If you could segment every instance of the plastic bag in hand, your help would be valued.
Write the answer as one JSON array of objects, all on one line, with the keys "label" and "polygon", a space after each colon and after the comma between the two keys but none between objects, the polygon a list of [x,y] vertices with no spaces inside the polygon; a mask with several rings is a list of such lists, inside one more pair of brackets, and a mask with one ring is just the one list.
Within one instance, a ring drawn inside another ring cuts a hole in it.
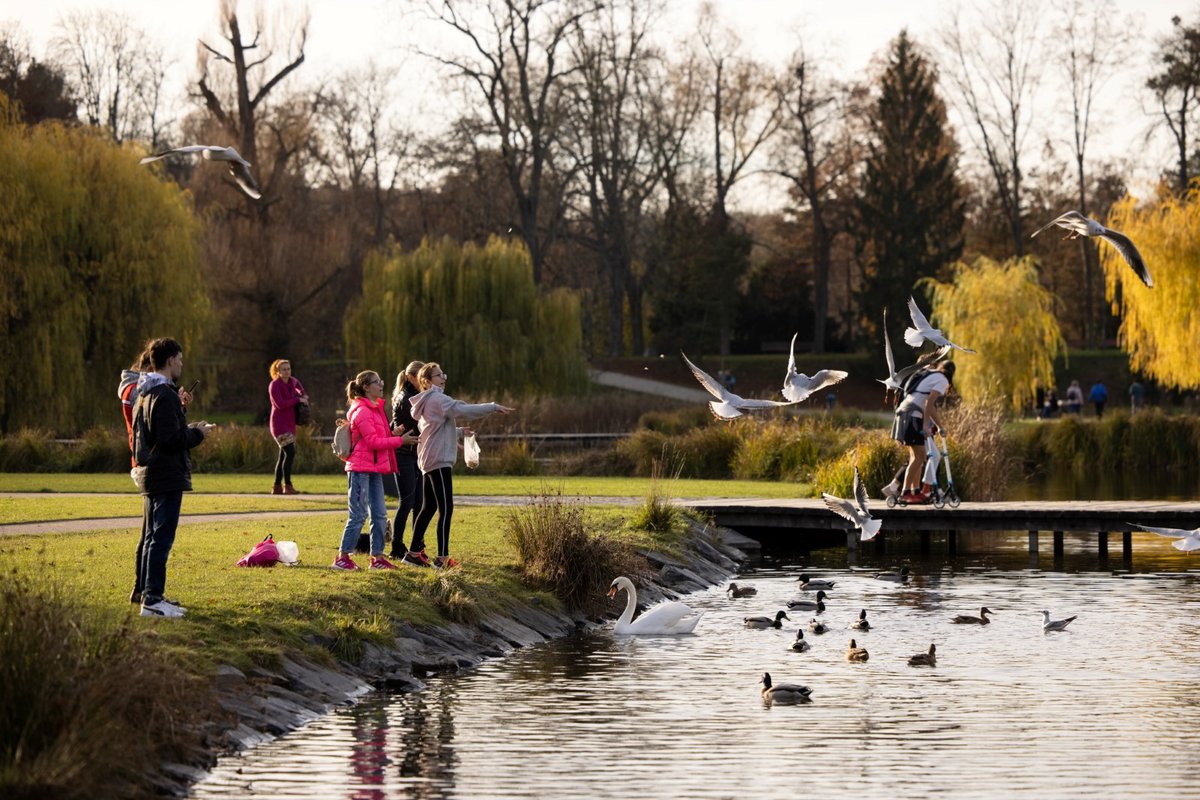
[{"label": "plastic bag in hand", "polygon": [[465,437],[464,442],[464,460],[467,467],[473,469],[478,466],[481,452],[475,435],[473,433]]}]

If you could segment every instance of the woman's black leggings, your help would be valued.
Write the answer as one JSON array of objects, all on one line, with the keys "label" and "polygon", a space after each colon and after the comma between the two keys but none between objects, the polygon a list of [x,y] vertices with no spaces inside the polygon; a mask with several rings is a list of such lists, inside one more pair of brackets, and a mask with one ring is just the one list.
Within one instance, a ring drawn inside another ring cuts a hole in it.
[{"label": "woman's black leggings", "polygon": [[443,467],[423,475],[423,493],[421,509],[416,518],[413,539],[409,549],[416,551],[423,550],[425,533],[436,511],[439,517],[437,528],[437,556],[442,557],[449,556],[449,540],[451,519],[453,514],[453,493],[451,467]]},{"label": "woman's black leggings", "polygon": [[399,499],[399,507],[393,522],[393,538],[391,554],[395,557],[401,557],[405,554],[404,535],[410,515],[412,516],[414,533],[416,529],[416,519],[421,508],[423,495],[422,486],[423,480],[415,455],[402,454],[397,453],[397,471],[395,475]]},{"label": "woman's black leggings", "polygon": [[283,483],[291,484],[292,468],[296,451],[294,442],[280,447],[275,469],[274,482],[277,486]]}]

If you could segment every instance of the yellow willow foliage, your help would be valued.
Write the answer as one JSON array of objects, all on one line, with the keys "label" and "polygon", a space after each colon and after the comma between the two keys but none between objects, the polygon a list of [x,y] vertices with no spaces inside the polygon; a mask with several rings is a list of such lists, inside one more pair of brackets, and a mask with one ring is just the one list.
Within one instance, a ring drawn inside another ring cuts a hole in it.
[{"label": "yellow willow foliage", "polygon": [[424,243],[411,253],[395,248],[373,251],[363,262],[363,296],[347,313],[344,329],[347,355],[356,369],[379,370],[391,386],[397,372],[411,360],[436,361],[451,375],[450,393],[514,395],[581,392],[586,386],[587,371],[583,354],[579,301],[575,294],[563,289],[543,294],[533,283],[531,261],[522,243],[492,237],[485,246],[458,243],[448,239]]},{"label": "yellow willow foliage", "polygon": [[0,432],[28,426],[73,433],[99,423],[120,424],[119,403],[116,392],[121,370],[131,363],[149,337],[172,336],[184,344],[185,356],[196,358],[211,305],[198,271],[198,225],[187,194],[138,164],[139,152],[122,148],[87,129],[45,124],[30,128],[18,123],[0,94],[0,286]]},{"label": "yellow willow foliage", "polygon": [[1146,287],[1115,250],[1106,243],[1099,244],[1106,283],[1106,294],[1122,321],[1118,336],[1119,345],[1130,354],[1130,368],[1169,388],[1192,389],[1200,386],[1200,359],[1196,356],[1200,341],[1200,217],[1200,193],[1193,189],[1185,201],[1169,196],[1152,205],[1139,210],[1130,196],[1113,206],[1106,224],[1130,237],[1145,260],[1155,284],[1153,288]]},{"label": "yellow willow foliage", "polygon": [[976,403],[995,396],[1007,398],[1013,411],[1019,411],[1039,382],[1044,386],[1053,386],[1053,363],[1057,354],[1065,351],[1065,344],[1053,310],[1053,296],[1039,284],[1034,260],[1029,257],[998,263],[982,256],[972,265],[957,263],[951,284],[929,279],[922,281],[933,289],[931,323],[955,343],[978,350],[974,355],[955,352],[956,371],[955,386],[967,402]]}]

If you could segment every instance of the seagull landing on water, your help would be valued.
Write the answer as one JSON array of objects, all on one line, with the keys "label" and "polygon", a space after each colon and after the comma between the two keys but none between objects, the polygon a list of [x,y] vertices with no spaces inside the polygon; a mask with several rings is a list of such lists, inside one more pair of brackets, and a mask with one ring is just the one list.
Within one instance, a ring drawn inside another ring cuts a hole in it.
[{"label": "seagull landing on water", "polygon": [[1073,210],[1065,213],[1033,233],[1030,239],[1052,227],[1057,226],[1069,231],[1065,239],[1077,239],[1082,236],[1102,238],[1115,247],[1124,260],[1135,272],[1143,283],[1148,287],[1153,287],[1153,282],[1145,263],[1132,241],[1122,233],[1108,228],[1096,221],[1086,217],[1078,211]]},{"label": "seagull landing on water", "polygon": [[198,153],[206,160],[227,162],[230,174],[234,179],[240,189],[248,196],[256,200],[261,198],[260,190],[248,169],[251,165],[232,147],[226,147],[210,145],[190,145],[171,149],[142,158],[139,163],[144,165],[177,154],[193,155]]},{"label": "seagull landing on water", "polygon": [[904,336],[906,342],[913,348],[920,348],[925,341],[932,342],[940,347],[949,347],[961,350],[966,353],[975,354],[975,350],[960,346],[949,341],[940,330],[932,327],[925,316],[918,307],[914,299],[910,296],[908,306],[913,326],[906,328]]},{"label": "seagull landing on water", "polygon": [[906,380],[917,371],[931,368],[948,356],[953,348],[948,345],[931,352],[921,355],[914,364],[899,370],[896,369],[894,355],[890,343],[890,339],[887,329],[887,310],[885,306],[884,316],[885,356],[889,375],[888,379],[877,379],[889,391],[901,392]]},{"label": "seagull landing on water", "polygon": [[794,403],[779,401],[746,399],[729,391],[710,375],[699,368],[689,360],[685,354],[681,352],[681,356],[696,378],[705,389],[716,398],[716,401],[709,401],[709,406],[715,417],[719,419],[728,420],[741,416],[743,410],[772,408],[789,405]]},{"label": "seagull landing on water", "polygon": [[1172,544],[1176,549],[1186,552],[1191,552],[1200,549],[1200,528],[1192,530],[1146,526],[1134,523],[1130,523],[1133,527],[1162,536],[1175,539]]},{"label": "seagull landing on water", "polygon": [[1067,618],[1058,620],[1051,620],[1048,610],[1043,610],[1043,622],[1042,626],[1043,632],[1062,631],[1073,621],[1078,617],[1072,616]]},{"label": "seagull landing on water", "polygon": [[837,370],[820,370],[811,377],[797,372],[795,356],[795,342],[798,334],[794,334],[791,344],[791,348],[788,369],[782,389],[782,393],[787,400],[798,403],[806,399],[814,392],[824,387],[833,385],[848,377],[848,372]]},{"label": "seagull landing on water", "polygon": [[853,523],[861,532],[860,537],[862,541],[868,541],[874,538],[880,530],[881,521],[871,517],[868,506],[868,496],[861,480],[856,466],[854,476],[854,487],[855,503],[823,492],[822,497],[827,508]]}]

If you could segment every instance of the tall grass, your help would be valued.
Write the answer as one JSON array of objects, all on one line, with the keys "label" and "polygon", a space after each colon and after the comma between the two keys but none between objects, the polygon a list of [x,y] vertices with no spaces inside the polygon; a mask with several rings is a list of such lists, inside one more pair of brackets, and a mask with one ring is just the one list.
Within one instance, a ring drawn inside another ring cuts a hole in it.
[{"label": "tall grass", "polygon": [[[671,475],[661,461],[654,466],[647,492],[642,504],[634,511],[629,524],[636,529],[657,533],[665,533],[681,530],[684,524],[683,513],[672,503],[669,480],[680,476],[678,468]],[[669,482],[664,486],[664,480]]]},{"label": "tall grass", "polygon": [[1020,455],[1029,469],[1070,470],[1081,472],[1088,470],[1132,470],[1150,474],[1173,470],[1192,469],[1200,458],[1200,419],[1190,415],[1168,415],[1154,408],[1132,415],[1123,411],[1108,412],[1101,420],[1068,415],[1058,419],[1024,426],[1014,437]]},{"label": "tall grass", "polygon": [[627,546],[601,532],[588,530],[582,506],[565,503],[561,496],[544,493],[528,506],[508,512],[504,524],[505,537],[517,552],[520,572],[525,580],[536,586],[550,590],[568,609],[596,617],[604,610],[606,591],[616,575],[641,576],[647,571],[646,563]]},{"label": "tall grass", "polygon": [[145,774],[145,764],[194,760],[201,744],[196,719],[215,712],[209,689],[167,661],[144,633],[137,632],[128,618],[121,622],[81,612],[82,605],[57,589],[10,575],[0,589],[0,758],[0,795],[9,798],[61,798],[138,797],[151,795],[154,776]]},{"label": "tall grass", "polygon": [[869,495],[877,496],[878,488],[890,482],[896,470],[906,459],[906,451],[884,431],[875,430],[861,432],[855,444],[838,456],[824,461],[816,467],[812,479],[814,493],[825,492],[844,498],[853,498],[853,474],[856,466]]},{"label": "tall grass", "polygon": [[962,404],[947,411],[944,419],[949,433],[949,454],[956,490],[960,497],[978,501],[991,501],[1004,499],[1012,482],[1019,473],[1019,457],[1013,439],[1004,432],[1008,415],[1005,401],[997,397],[990,397],[970,405]]}]

